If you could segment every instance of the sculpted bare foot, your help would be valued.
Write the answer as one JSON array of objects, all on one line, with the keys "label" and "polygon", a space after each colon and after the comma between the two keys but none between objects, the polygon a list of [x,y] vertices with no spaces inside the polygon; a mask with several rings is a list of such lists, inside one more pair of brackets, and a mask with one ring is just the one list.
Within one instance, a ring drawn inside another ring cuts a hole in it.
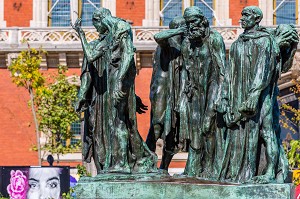
[{"label": "sculpted bare foot", "polygon": [[266,175],[262,175],[253,177],[251,181],[254,183],[262,184],[266,184],[270,183],[275,182],[275,179],[273,175],[265,174]]},{"label": "sculpted bare foot", "polygon": [[129,174],[131,173],[131,169],[130,169],[129,165],[119,166],[121,165],[115,165],[115,166],[109,169],[108,172],[111,173],[118,173]]}]

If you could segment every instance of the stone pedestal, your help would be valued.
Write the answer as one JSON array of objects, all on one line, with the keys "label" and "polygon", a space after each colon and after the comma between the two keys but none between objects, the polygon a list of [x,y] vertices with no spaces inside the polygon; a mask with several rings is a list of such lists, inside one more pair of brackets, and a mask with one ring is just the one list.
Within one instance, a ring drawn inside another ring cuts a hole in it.
[{"label": "stone pedestal", "polygon": [[126,175],[119,175],[116,177],[110,177],[106,176],[90,177],[85,177],[80,179],[75,189],[77,199],[133,199],[160,199],[220,199],[220,198],[229,199],[294,199],[294,187],[290,184],[268,184],[244,185],[220,183],[212,182],[189,178],[178,178],[178,179],[165,176],[157,177],[159,176],[152,176],[145,178],[141,176],[135,177],[137,176],[126,177]]}]

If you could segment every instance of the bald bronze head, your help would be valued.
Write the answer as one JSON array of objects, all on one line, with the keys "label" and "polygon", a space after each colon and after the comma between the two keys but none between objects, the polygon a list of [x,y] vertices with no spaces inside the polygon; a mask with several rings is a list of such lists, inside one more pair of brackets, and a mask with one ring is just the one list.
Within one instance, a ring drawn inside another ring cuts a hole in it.
[{"label": "bald bronze head", "polygon": [[260,8],[256,6],[248,6],[243,9],[241,14],[242,14],[240,21],[242,28],[246,30],[250,30],[254,28],[254,27],[258,27],[259,24],[263,17],[263,14]]},{"label": "bald bronze head", "polygon": [[93,17],[92,20],[94,26],[100,34],[104,34],[107,30],[108,28],[106,24],[104,23],[105,19],[105,18],[110,17],[112,16],[110,10],[109,10],[105,8],[101,8],[96,10],[95,10],[92,17]]}]

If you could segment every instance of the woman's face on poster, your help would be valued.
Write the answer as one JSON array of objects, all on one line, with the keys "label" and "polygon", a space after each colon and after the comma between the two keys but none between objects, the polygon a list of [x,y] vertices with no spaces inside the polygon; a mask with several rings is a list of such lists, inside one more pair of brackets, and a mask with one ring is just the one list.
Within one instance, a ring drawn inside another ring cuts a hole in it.
[{"label": "woman's face on poster", "polygon": [[60,169],[56,168],[51,168],[47,169],[43,168],[44,169],[38,168],[31,168],[29,172],[29,189],[27,193],[27,199],[59,199],[60,197],[60,179],[59,175],[60,173]]}]

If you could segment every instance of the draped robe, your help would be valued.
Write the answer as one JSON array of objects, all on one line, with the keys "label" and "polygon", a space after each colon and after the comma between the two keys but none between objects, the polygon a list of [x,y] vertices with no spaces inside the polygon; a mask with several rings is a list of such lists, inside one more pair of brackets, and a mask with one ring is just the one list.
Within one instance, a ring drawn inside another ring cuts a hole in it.
[{"label": "draped robe", "polygon": [[[134,83],[136,71],[133,54],[132,34],[130,25],[121,19],[115,18],[117,21],[111,28],[109,33],[101,38],[90,43],[93,49],[101,52],[102,55],[92,63],[88,63],[86,58],[84,58],[81,79],[82,81],[79,93],[86,93],[87,103],[88,107],[84,115],[85,126],[84,126],[83,149],[84,160],[90,162],[93,156],[98,173],[107,172],[124,172],[128,173],[128,168],[123,165],[120,160],[125,160],[127,165],[129,165],[130,172],[135,173],[144,173],[156,171],[156,165],[157,157],[147,146],[143,141],[137,129],[136,112],[136,103]],[[126,71],[122,81],[122,91],[127,94],[121,100],[117,101],[112,96],[114,89],[119,82],[119,73]],[[130,49],[131,54],[125,50]],[[128,62],[128,66],[123,64]]]},{"label": "draped robe", "polygon": [[[214,30],[207,28],[206,33],[206,37],[201,40],[203,41],[191,41],[187,38],[183,41],[181,51],[184,59],[183,66],[182,78],[186,78],[184,89],[181,93],[185,93],[180,99],[178,104],[180,116],[180,131],[182,138],[190,141],[189,155],[188,158],[184,173],[190,176],[194,176],[208,178],[214,177],[219,165],[218,161],[222,151],[222,142],[220,142],[222,135],[222,129],[216,127],[216,120],[217,116],[215,111],[215,107],[220,91],[220,85],[223,80],[225,68],[225,54],[226,56],[225,45],[222,36]],[[209,126],[208,132],[204,132],[202,128],[206,125]]]},{"label": "draped robe", "polygon": [[178,115],[175,110],[175,109],[180,93],[179,93],[181,82],[180,76],[182,64],[182,59],[180,51],[180,46],[177,41],[170,37],[165,47],[158,46],[155,52],[154,59],[152,77],[150,87],[151,115],[151,126],[147,140],[148,146],[151,145],[154,150],[157,141],[154,138],[153,126],[158,124],[162,126],[162,133],[160,137],[168,143],[164,143],[167,145],[167,150],[171,153],[176,153],[179,149],[179,119]]},{"label": "draped robe", "polygon": [[[223,94],[223,98],[228,100],[230,112],[235,118],[239,118],[237,124],[227,129],[224,138],[225,145],[219,178],[222,180],[226,180],[243,183],[249,181],[255,176],[263,174],[264,169],[259,169],[263,163],[260,158],[263,154],[262,146],[265,144],[262,140],[262,136],[276,137],[275,132],[278,120],[274,119],[274,106],[277,106],[276,102],[277,90],[277,81],[280,74],[281,63],[280,58],[280,52],[273,36],[262,28],[261,30],[241,34],[239,38],[232,44],[229,56],[229,65],[227,72]],[[238,110],[242,105],[250,96],[250,95],[258,91],[260,92],[258,103],[257,110],[253,116],[243,116]],[[271,129],[273,129],[263,136],[264,125],[271,125]],[[275,171],[278,176],[282,165],[276,166],[277,171]],[[278,139],[273,139],[274,144],[279,146],[280,144]]]}]

